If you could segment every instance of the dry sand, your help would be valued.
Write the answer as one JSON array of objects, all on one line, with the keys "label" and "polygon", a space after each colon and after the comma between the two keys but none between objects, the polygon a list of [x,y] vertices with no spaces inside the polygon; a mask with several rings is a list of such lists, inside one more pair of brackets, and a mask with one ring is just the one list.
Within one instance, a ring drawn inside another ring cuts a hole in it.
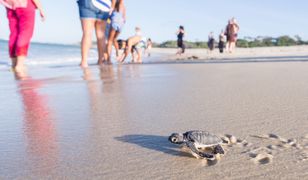
[{"label": "dry sand", "polygon": [[[107,66],[101,68],[94,66],[84,71],[76,67],[40,68],[30,70],[25,80],[15,80],[13,73],[1,71],[0,118],[0,179],[206,179],[307,179],[308,175],[308,63],[304,62],[272,63],[162,64]],[[207,130],[223,137],[227,134],[233,135],[233,144],[225,145],[226,154],[217,162],[209,162],[197,159],[168,142],[167,137],[174,132],[183,132],[194,129]]]},{"label": "dry sand", "polygon": [[178,62],[187,62],[187,60],[197,62],[215,62],[223,60],[228,60],[228,62],[252,61],[259,62],[284,61],[307,61],[308,57],[308,46],[292,46],[288,47],[271,47],[249,48],[237,48],[232,54],[226,53],[220,54],[217,49],[211,52],[206,49],[187,49],[185,54],[181,56],[176,56],[177,49],[166,49],[154,48],[152,51],[153,54],[162,54],[164,58],[161,60],[168,62],[176,60]]}]

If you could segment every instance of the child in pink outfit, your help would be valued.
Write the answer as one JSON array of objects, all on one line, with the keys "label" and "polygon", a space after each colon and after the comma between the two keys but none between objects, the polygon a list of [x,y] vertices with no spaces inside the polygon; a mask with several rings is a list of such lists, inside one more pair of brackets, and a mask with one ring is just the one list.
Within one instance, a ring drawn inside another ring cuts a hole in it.
[{"label": "child in pink outfit", "polygon": [[40,12],[42,19],[44,18],[44,14],[41,7],[39,0],[0,0],[0,2],[6,6],[7,10],[7,16],[9,23],[10,32],[9,43],[9,53],[12,60],[12,66],[16,71],[23,70],[24,60],[28,54],[28,50],[33,33],[34,29],[35,19],[35,11],[37,7]]}]

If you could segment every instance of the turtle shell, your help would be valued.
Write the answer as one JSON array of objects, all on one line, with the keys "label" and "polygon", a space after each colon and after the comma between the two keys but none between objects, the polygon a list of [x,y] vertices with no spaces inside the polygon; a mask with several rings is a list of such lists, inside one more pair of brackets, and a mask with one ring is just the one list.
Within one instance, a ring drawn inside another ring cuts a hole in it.
[{"label": "turtle shell", "polygon": [[215,135],[205,131],[191,131],[184,133],[184,136],[186,136],[187,140],[195,143],[199,146],[208,147],[215,146],[221,144],[222,142],[221,138]]}]

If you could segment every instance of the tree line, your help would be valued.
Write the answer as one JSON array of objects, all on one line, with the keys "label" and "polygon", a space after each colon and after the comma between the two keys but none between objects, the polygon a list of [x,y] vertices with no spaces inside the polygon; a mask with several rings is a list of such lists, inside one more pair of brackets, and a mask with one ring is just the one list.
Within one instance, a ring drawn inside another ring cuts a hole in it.
[{"label": "tree line", "polygon": [[[297,35],[293,37],[285,35],[285,36],[276,37],[260,36],[253,38],[255,37],[245,37],[241,39],[238,39],[237,43],[237,47],[245,48],[262,47],[284,46],[308,45],[308,41],[304,41],[301,37]],[[196,42],[189,41],[185,41],[185,44],[186,48],[208,48],[208,42],[206,41],[194,41]],[[164,41],[166,42],[158,43],[154,43],[153,45],[154,47],[163,48],[177,48],[177,41]],[[216,40],[215,44],[218,45],[218,43]]]}]

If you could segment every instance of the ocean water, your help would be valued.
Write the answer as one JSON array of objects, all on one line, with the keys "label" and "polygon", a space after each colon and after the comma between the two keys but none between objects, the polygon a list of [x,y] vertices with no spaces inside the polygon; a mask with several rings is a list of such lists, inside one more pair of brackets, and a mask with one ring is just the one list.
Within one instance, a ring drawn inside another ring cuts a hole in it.
[{"label": "ocean water", "polygon": [[[56,66],[79,65],[81,58],[81,53],[79,45],[66,45],[56,44],[36,43],[32,43],[30,47],[28,57],[26,63],[29,66],[42,66],[49,67]],[[11,63],[9,58],[8,51],[8,45],[7,41],[0,40],[0,67],[1,69],[9,67]],[[94,46],[93,46],[89,53],[89,58],[88,60],[90,64],[95,64],[97,61],[97,51]],[[149,61],[151,59],[156,59],[159,55],[155,54],[157,55],[150,58],[144,58],[145,61]],[[131,60],[127,57],[127,61]]]}]

